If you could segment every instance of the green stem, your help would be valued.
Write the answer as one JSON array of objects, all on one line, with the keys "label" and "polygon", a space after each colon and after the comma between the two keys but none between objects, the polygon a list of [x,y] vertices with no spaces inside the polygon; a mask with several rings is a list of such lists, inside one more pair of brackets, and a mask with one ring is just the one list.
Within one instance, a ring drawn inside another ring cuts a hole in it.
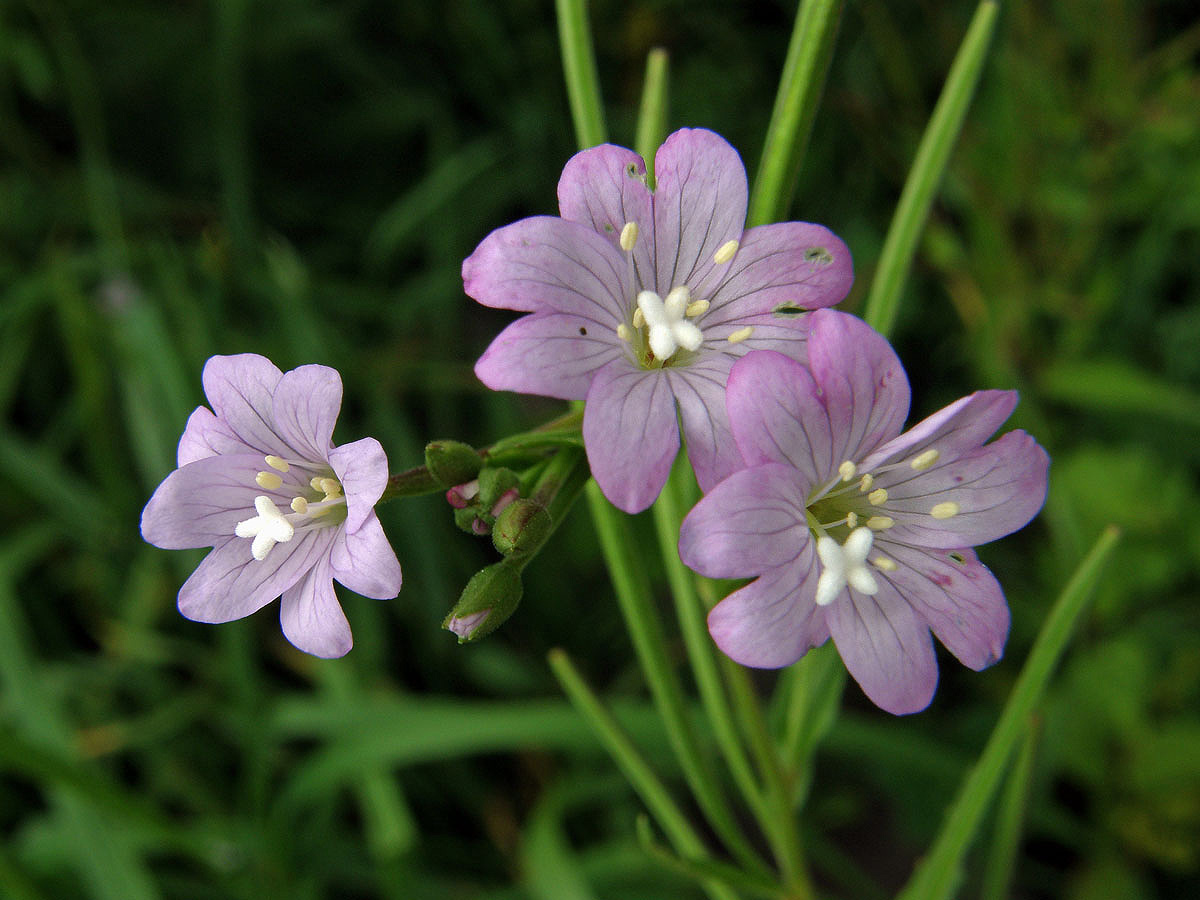
[{"label": "green stem", "polygon": [[894,326],[902,290],[915,254],[916,246],[978,82],[998,13],[998,4],[993,0],[984,0],[978,7],[959,50],[920,144],[886,237],[865,309],[865,320],[883,334],[888,335]]},{"label": "green stem", "polygon": [[1040,721],[1035,715],[1026,723],[1025,736],[998,804],[994,837],[983,875],[982,900],[1003,900],[1011,895],[1010,889],[1031,785],[1037,746],[1040,735]]},{"label": "green stem", "polygon": [[950,897],[959,882],[962,861],[998,784],[1009,758],[1065,649],[1075,624],[1085,608],[1093,587],[1119,538],[1119,529],[1110,525],[1101,535],[1059,596],[1030,653],[1004,709],[981,755],[965,781],[933,845],[899,896],[900,900],[943,900]]},{"label": "green stem", "polygon": [[634,149],[645,160],[648,174],[652,180],[655,151],[665,138],[667,125],[668,52],[661,48],[654,48],[648,54],[643,88],[637,121]]},{"label": "green stem", "polygon": [[846,677],[846,670],[832,642],[811,650],[799,661],[788,668],[782,676],[782,686],[786,703],[782,755],[785,765],[793,774],[792,802],[795,809],[803,802],[811,784],[813,759],[818,745],[832,727],[837,717]]},{"label": "green stem", "polygon": [[606,129],[591,35],[586,12],[586,0],[556,0],[558,30],[569,102],[578,146],[583,149],[605,143]]},{"label": "green stem", "polygon": [[843,0],[803,0],[798,11],[771,118],[758,171],[750,198],[747,225],[754,226],[782,219],[790,206],[808,138],[816,112],[833,51]]}]

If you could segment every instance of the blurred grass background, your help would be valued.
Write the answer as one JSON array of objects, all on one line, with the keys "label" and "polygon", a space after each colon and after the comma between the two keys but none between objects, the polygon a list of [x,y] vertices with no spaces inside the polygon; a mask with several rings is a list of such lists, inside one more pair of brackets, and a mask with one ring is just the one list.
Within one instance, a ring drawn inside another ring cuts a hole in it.
[{"label": "blurred grass background", "polygon": [[[557,411],[556,403],[484,392],[470,366],[508,316],[474,306],[462,293],[458,265],[489,230],[523,215],[555,212],[554,184],[573,144],[549,0],[318,3],[314,0],[6,0],[0,10],[0,468],[6,503],[0,534],[0,896],[7,898],[646,898],[696,894],[645,857],[632,834],[639,805],[555,687],[544,654],[564,645],[650,751],[663,746],[584,515],[578,512],[528,573],[523,609],[482,645],[460,649],[438,624],[471,573],[491,560],[491,548],[456,531],[437,497],[380,509],[406,573],[401,597],[386,604],[342,594],[357,646],[343,661],[315,661],[284,642],[273,610],[223,627],[196,625],[177,616],[174,595],[198,557],[142,545],[136,527],[143,502],[168,470],[209,354],[256,351],[286,368],[313,361],[339,367],[347,387],[338,439],[377,435],[396,469],[418,464],[425,440],[447,436],[484,444]],[[806,825],[816,874],[835,896],[873,900],[900,886],[989,730],[1054,595],[1106,522],[1120,524],[1125,540],[1039,719],[1014,897],[1088,900],[1195,897],[1200,889],[1200,520],[1196,519],[1200,423],[1200,23],[1191,2],[1010,2],[905,295],[896,343],[913,379],[915,417],[978,387],[1018,387],[1023,398],[1013,423],[1032,430],[1053,455],[1050,501],[1037,523],[981,553],[1005,584],[1014,616],[1006,659],[982,676],[945,659],[933,708],[903,721],[876,711],[853,688],[823,751]],[[860,282],[844,308],[859,310],[901,183],[972,8],[969,2],[849,3],[792,215],[829,225],[851,245]],[[646,51],[660,45],[671,51],[671,125],[711,126],[736,144],[754,173],[795,8],[790,2],[594,0],[591,13],[613,140],[629,144]]]}]

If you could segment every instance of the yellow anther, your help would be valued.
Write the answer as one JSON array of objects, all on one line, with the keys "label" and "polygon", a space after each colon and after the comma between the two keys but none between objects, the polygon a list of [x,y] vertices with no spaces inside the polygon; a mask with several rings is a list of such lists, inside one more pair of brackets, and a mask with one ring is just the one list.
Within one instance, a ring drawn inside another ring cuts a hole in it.
[{"label": "yellow anther", "polygon": [[290,467],[288,463],[280,457],[272,455],[267,455],[264,460],[268,466],[280,472],[285,473],[289,471]]},{"label": "yellow anther", "polygon": [[738,249],[740,243],[736,240],[730,240],[722,245],[716,252],[713,259],[716,264],[723,264],[729,262],[734,256]]},{"label": "yellow anther", "polygon": [[846,524],[848,528],[852,530],[857,527],[859,518],[857,513],[853,511],[848,511],[846,518]]},{"label": "yellow anther", "polygon": [[308,507],[308,501],[302,497],[296,497],[291,502],[290,506],[293,511],[302,515],[307,513]]},{"label": "yellow anther", "polygon": [[936,519],[947,519],[953,517],[961,510],[957,503],[950,501],[936,504],[931,510],[930,515]]},{"label": "yellow anther", "polygon": [[913,458],[910,462],[910,466],[915,470],[922,470],[930,468],[936,462],[940,455],[939,451],[932,447]]},{"label": "yellow anther", "polygon": [[274,472],[262,471],[256,474],[255,482],[262,488],[266,490],[276,490],[281,486],[282,480],[280,476]]},{"label": "yellow anther", "polygon": [[739,343],[750,337],[753,331],[753,326],[745,326],[729,335],[727,339],[730,343]]},{"label": "yellow anther", "polygon": [[896,562],[888,558],[880,556],[872,560],[873,565],[882,570],[890,572],[895,571],[898,567]]},{"label": "yellow anther", "polygon": [[871,490],[874,481],[873,474],[867,473],[862,476],[859,486],[860,491],[865,493]]},{"label": "yellow anther", "polygon": [[631,331],[628,325],[624,323],[620,323],[616,328],[616,332],[619,339],[627,342],[631,340]]},{"label": "yellow anther", "polygon": [[839,465],[838,472],[843,482],[849,482],[854,478],[857,472],[857,467],[852,461],[846,460]]},{"label": "yellow anther", "polygon": [[686,308],[685,315],[690,318],[698,316],[707,311],[710,305],[710,301],[703,299],[691,302]]},{"label": "yellow anther", "polygon": [[315,491],[322,491],[321,483],[325,480],[323,476],[315,476],[311,478],[309,483],[311,488]]},{"label": "yellow anther", "polygon": [[882,487],[871,492],[868,496],[868,502],[872,505],[879,506],[888,500],[888,491]]},{"label": "yellow anther", "polygon": [[885,530],[891,527],[895,524],[893,518],[886,516],[872,516],[867,521],[866,526],[874,531],[880,531]]},{"label": "yellow anther", "polygon": [[342,488],[341,484],[336,479],[326,477],[320,479],[319,489],[325,494],[323,500],[327,501],[341,496]]},{"label": "yellow anther", "polygon": [[634,310],[632,320],[633,326],[636,330],[642,328],[645,324],[645,317],[640,307]]},{"label": "yellow anther", "polygon": [[627,252],[632,250],[636,243],[639,233],[639,228],[636,222],[626,222],[620,233],[619,242],[621,249]]}]

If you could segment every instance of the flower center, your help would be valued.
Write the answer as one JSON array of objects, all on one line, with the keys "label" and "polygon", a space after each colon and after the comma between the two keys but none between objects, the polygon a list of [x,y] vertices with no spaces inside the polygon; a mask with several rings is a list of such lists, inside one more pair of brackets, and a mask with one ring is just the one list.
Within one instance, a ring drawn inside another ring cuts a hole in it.
[{"label": "flower center", "polygon": [[690,351],[698,349],[703,339],[700,329],[685,318],[691,299],[690,289],[682,285],[673,288],[664,299],[653,291],[643,290],[637,295],[637,309],[641,313],[647,332],[647,343],[655,358],[665,363],[681,348]]},{"label": "flower center", "polygon": [[[337,524],[345,519],[346,501],[341,484],[324,465],[318,468],[329,474],[317,474],[310,478],[306,488],[303,484],[292,481],[286,484],[279,473],[286,474],[294,467],[317,471],[317,466],[304,462],[289,462],[275,456],[266,456],[265,461],[272,471],[264,470],[255,475],[256,486],[275,493],[275,498],[266,494],[256,496],[254,503],[256,515],[237,523],[234,532],[237,537],[251,539],[251,552],[255,560],[264,561],[276,543],[289,543],[298,531]],[[280,512],[276,499],[288,502],[289,513]]]},{"label": "flower center", "polygon": [[843,545],[839,545],[835,539],[826,535],[817,539],[817,551],[823,568],[818,581],[816,592],[816,603],[821,606],[829,605],[847,585],[869,596],[877,593],[879,588],[872,572],[866,567],[866,559],[872,547],[874,534],[869,527],[859,527],[852,531]]}]

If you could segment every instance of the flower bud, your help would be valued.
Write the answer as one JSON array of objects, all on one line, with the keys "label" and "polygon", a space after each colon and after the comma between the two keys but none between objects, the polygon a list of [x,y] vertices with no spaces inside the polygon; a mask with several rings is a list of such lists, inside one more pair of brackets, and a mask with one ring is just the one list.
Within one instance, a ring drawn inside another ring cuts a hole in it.
[{"label": "flower bud", "polygon": [[519,487],[519,477],[513,470],[505,468],[485,468],[479,474],[479,486],[478,503],[484,510],[491,510],[506,493]]},{"label": "flower bud", "polygon": [[482,465],[478,452],[465,443],[449,440],[431,441],[425,448],[425,464],[434,480],[443,487],[448,488],[471,481],[478,475]]},{"label": "flower bud", "polygon": [[489,634],[512,615],[520,601],[523,591],[519,567],[504,560],[476,572],[465,587],[458,602],[443,622],[443,627],[457,635],[460,643],[475,641]]},{"label": "flower bud", "polygon": [[492,531],[493,545],[503,556],[520,555],[537,549],[543,543],[553,526],[551,515],[542,504],[528,499],[520,499],[511,503],[498,516]]},{"label": "flower bud", "polygon": [[470,507],[454,509],[454,518],[456,526],[461,530],[469,534],[476,535],[480,534],[475,524],[479,519],[479,511],[477,507],[469,506]]}]

